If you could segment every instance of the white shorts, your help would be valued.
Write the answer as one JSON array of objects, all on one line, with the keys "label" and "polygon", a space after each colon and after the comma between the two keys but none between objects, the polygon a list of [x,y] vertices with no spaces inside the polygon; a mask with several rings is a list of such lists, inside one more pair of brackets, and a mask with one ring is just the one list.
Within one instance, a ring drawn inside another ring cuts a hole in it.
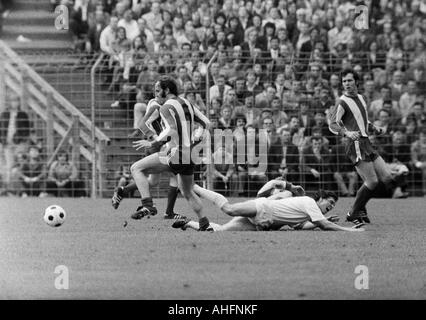
[{"label": "white shorts", "polygon": [[268,202],[270,201],[266,198],[258,198],[254,200],[255,202],[257,212],[255,217],[253,218],[249,218],[250,221],[255,225],[262,230],[269,230],[273,222],[272,211],[269,207]]}]

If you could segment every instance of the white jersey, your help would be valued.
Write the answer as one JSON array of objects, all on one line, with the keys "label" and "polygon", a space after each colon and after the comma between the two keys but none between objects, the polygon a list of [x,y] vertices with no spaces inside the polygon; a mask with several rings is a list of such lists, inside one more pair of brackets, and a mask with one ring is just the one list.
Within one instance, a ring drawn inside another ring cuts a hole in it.
[{"label": "white jersey", "polygon": [[291,226],[308,221],[314,222],[326,219],[322,213],[316,202],[313,198],[306,196],[295,197],[273,200],[265,198],[259,198],[255,200],[257,212],[256,217],[252,218],[249,218],[252,223],[262,228],[262,229],[279,228],[284,225],[288,225]]}]

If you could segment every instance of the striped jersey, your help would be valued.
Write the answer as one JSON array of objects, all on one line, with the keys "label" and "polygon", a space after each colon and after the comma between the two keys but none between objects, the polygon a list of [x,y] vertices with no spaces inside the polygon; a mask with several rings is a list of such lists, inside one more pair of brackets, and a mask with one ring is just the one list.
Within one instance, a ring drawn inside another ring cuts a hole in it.
[{"label": "striped jersey", "polygon": [[337,104],[337,106],[330,111],[329,126],[329,130],[336,135],[341,134],[343,129],[351,131],[356,131],[360,132],[361,136],[368,137],[368,126],[369,122],[368,117],[367,105],[363,96],[358,93],[356,97],[344,95],[341,96]]},{"label": "striped jersey", "polygon": [[162,128],[161,124],[160,109],[161,105],[155,100],[157,99],[151,99],[148,103],[146,111],[143,120],[143,122],[140,129],[146,135],[150,135],[148,134],[154,133],[157,135],[161,134]]},{"label": "striped jersey", "polygon": [[[194,141],[195,123],[198,123],[204,130],[210,122],[207,117],[203,115],[201,111],[190,103],[187,99],[178,97],[167,100],[164,104],[162,108],[169,110],[175,121],[176,134],[172,135],[169,143],[171,156],[175,158],[176,163],[183,164],[189,164],[190,162],[191,152]],[[171,125],[163,115],[160,109],[160,114],[164,130],[159,135],[158,140],[162,140],[170,134]]]}]

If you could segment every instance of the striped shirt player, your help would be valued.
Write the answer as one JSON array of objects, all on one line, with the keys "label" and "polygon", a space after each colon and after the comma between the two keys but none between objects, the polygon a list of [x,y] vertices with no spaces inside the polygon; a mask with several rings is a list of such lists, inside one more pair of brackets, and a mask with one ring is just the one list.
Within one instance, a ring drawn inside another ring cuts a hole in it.
[{"label": "striped shirt player", "polygon": [[358,191],[353,205],[347,215],[347,220],[355,223],[364,222],[371,222],[367,216],[366,205],[373,195],[375,190],[380,180],[386,185],[392,185],[392,176],[383,159],[376,151],[373,147],[368,137],[369,132],[376,134],[382,133],[382,129],[375,127],[368,119],[367,106],[365,98],[357,92],[357,86],[359,78],[355,71],[350,69],[346,69],[341,72],[341,77],[344,93],[340,98],[336,108],[330,112],[330,117],[329,128],[331,132],[347,136],[350,140],[346,146],[346,153],[348,157],[355,165],[357,171],[363,180],[363,184]]},{"label": "striped shirt player", "polygon": [[368,120],[368,116],[367,105],[364,97],[360,94],[356,94],[356,96],[350,96],[343,94],[339,99],[338,103],[334,110],[332,110],[330,117],[330,123],[329,128],[331,132],[337,135],[343,135],[347,131],[354,131],[359,133],[359,138],[356,140],[349,139],[349,143],[346,147],[346,153],[349,159],[356,165],[360,160],[367,161],[374,161],[378,156],[378,154],[373,147],[368,138],[368,134],[371,124]]},{"label": "striped shirt player", "polygon": [[[166,101],[160,109],[160,114],[163,126],[163,130],[156,140],[163,141],[170,135],[166,160],[173,173],[178,174],[178,173],[188,175],[193,174],[194,170],[194,164],[191,158],[191,154],[192,148],[199,137],[199,132],[201,132],[207,127],[209,120],[202,113],[199,109],[194,106],[185,98],[177,97]],[[167,117],[164,116],[164,112],[169,112],[173,118],[174,124],[170,123]],[[195,124],[200,124],[200,131],[196,132]],[[172,131],[173,126],[177,132],[173,133]]]}]

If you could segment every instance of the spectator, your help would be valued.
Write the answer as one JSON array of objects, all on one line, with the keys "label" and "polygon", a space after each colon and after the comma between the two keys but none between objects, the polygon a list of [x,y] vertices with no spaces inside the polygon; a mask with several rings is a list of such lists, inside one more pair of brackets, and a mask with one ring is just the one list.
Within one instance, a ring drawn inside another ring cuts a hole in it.
[{"label": "spectator", "polygon": [[409,114],[408,113],[406,124],[410,121],[414,121],[416,125],[416,127],[421,128],[425,126],[426,124],[426,112],[424,106],[424,102],[415,102]]},{"label": "spectator", "polygon": [[337,16],[335,20],[335,27],[329,30],[328,33],[328,47],[332,52],[337,50],[337,45],[341,44],[345,45],[349,42],[352,37],[353,33],[352,29],[350,27],[344,26],[344,20],[341,16]]},{"label": "spectator", "polygon": [[163,17],[161,11],[160,2],[152,2],[151,6],[151,10],[147,13],[141,16],[146,21],[146,25],[148,29],[153,30],[158,29],[156,28],[161,29],[163,25]]},{"label": "spectator", "polygon": [[22,169],[28,162],[28,158],[26,153],[20,152],[16,154],[14,167],[12,168],[10,178],[10,182],[5,191],[6,191],[7,195],[9,195],[22,196],[22,195],[24,191],[23,181],[21,179]]},{"label": "spectator", "polygon": [[260,93],[255,97],[255,106],[258,108],[267,108],[271,107],[272,101],[276,98],[280,99],[278,98],[276,94],[276,89],[273,87],[269,85]]},{"label": "spectator", "polygon": [[331,189],[331,184],[333,180],[333,174],[331,168],[332,162],[331,164],[330,154],[328,150],[322,146],[322,141],[323,141],[321,137],[313,137],[311,142],[312,144],[303,150],[303,162],[305,170],[306,189],[310,190],[327,189],[325,190]]},{"label": "spectator", "polygon": [[262,123],[262,127],[267,135],[267,174],[268,180],[274,179],[275,177],[279,176],[278,170],[280,166],[282,159],[282,145],[280,136],[276,132],[274,122],[272,117],[264,117]]},{"label": "spectator", "polygon": [[11,171],[14,166],[14,159],[17,153],[21,152],[26,153],[28,149],[31,123],[30,124],[29,115],[24,111],[21,110],[20,105],[20,100],[18,96],[12,93],[9,98],[8,108],[0,114],[0,145],[2,145],[5,161],[5,171],[3,180],[7,189],[10,182]]},{"label": "spectator", "polygon": [[282,158],[279,169],[279,172],[282,177],[288,181],[300,181],[300,175],[299,166],[300,162],[299,155],[299,151],[298,147],[293,144],[291,140],[291,135],[290,131],[284,130],[281,132],[282,152]]},{"label": "spectator", "polygon": [[306,100],[306,96],[302,91],[302,85],[301,81],[295,79],[292,83],[292,90],[288,91],[283,94],[283,98],[284,104],[283,102],[284,111],[288,113],[297,113],[297,108],[301,100]]},{"label": "spectator", "polygon": [[210,101],[215,98],[218,98],[223,101],[226,96],[228,92],[232,87],[226,84],[225,76],[222,74],[218,74],[216,84],[210,87]]},{"label": "spectator", "polygon": [[380,98],[376,99],[377,100],[372,101],[369,109],[369,117],[372,119],[376,119],[380,110],[383,109],[385,101],[387,101],[391,103],[391,107],[392,113],[394,117],[399,118],[400,116],[400,112],[398,102],[394,100],[392,100],[391,95],[391,91],[390,87],[386,86],[383,86],[380,90]]},{"label": "spectator", "polygon": [[118,17],[112,16],[111,15],[109,25],[101,32],[99,41],[101,50],[109,57],[109,56],[113,56],[115,54],[114,45],[117,37],[118,25]]},{"label": "spectator", "polygon": [[[246,130],[247,123],[246,116],[242,113],[237,113],[234,118],[236,124],[235,129],[233,133],[234,139],[234,153],[235,173],[234,177],[236,184],[236,196],[241,196],[246,194],[247,188],[248,176],[246,156],[246,144],[247,128]],[[243,148],[240,147],[243,146]]]},{"label": "spectator", "polygon": [[399,101],[400,98],[402,94],[406,89],[405,85],[404,85],[403,81],[404,73],[398,70],[393,73],[393,75],[392,80],[389,85],[391,89],[391,96],[392,100]]},{"label": "spectator", "polygon": [[118,27],[121,27],[125,29],[126,37],[128,40],[133,41],[134,38],[140,34],[140,31],[138,23],[133,19],[132,11],[129,9],[124,12],[123,18],[119,20],[118,25]]},{"label": "spectator", "polygon": [[407,90],[401,96],[399,100],[399,104],[402,120],[401,119],[402,124],[406,124],[407,119],[408,115],[412,112],[414,104],[419,100],[421,100],[421,98],[418,94],[418,92],[415,81],[410,79],[407,83]]},{"label": "spectator", "polygon": [[57,158],[50,166],[48,174],[48,178],[46,184],[46,191],[48,194],[52,194],[56,196],[72,196],[70,197],[84,196],[85,192],[84,191],[83,181],[78,180],[78,172],[77,168],[74,163],[70,162],[68,153],[62,151],[58,153]]},{"label": "spectator", "polygon": [[221,130],[229,129],[233,130],[235,125],[234,120],[232,117],[232,110],[231,106],[227,105],[223,105],[221,111],[221,116],[218,121],[218,129],[223,129]]},{"label": "spectator", "polygon": [[[342,136],[338,144],[332,147],[331,152],[331,161],[333,165],[333,175],[335,182],[336,182],[341,196],[345,197],[350,196],[355,196],[357,187],[358,179],[358,175],[352,163],[347,158],[345,149],[349,138],[345,136]],[[345,180],[347,180],[347,185],[345,181]]]},{"label": "spectator", "polygon": [[277,96],[275,96],[272,101],[271,103],[272,117],[274,121],[274,125],[276,129],[288,123],[289,119],[288,115],[282,110],[282,104],[281,99]]},{"label": "spectator", "polygon": [[23,164],[20,171],[20,178],[24,187],[24,190],[21,196],[23,197],[32,196],[38,196],[43,197],[47,195],[44,191],[45,185],[46,172],[46,168],[44,163],[41,158],[39,149],[35,146],[29,146],[29,157],[28,162]]},{"label": "spectator", "polygon": [[396,126],[391,123],[391,114],[389,110],[383,109],[381,111],[380,109],[378,116],[378,120],[375,121],[374,124],[382,129],[383,133],[380,137],[377,137],[378,142],[383,145],[390,145],[391,141],[391,137],[394,132],[396,128]]},{"label": "spectator", "polygon": [[226,196],[234,192],[231,189],[234,173],[233,157],[231,153],[227,150],[226,146],[222,145],[213,153],[213,186],[214,190]]},{"label": "spectator", "polygon": [[74,46],[76,50],[83,51],[88,40],[89,26],[89,20],[95,11],[95,8],[89,0],[82,0],[78,1],[75,1],[74,5],[71,10],[70,17],[70,29],[73,34]]},{"label": "spectator", "polygon": [[141,72],[138,77],[136,84],[137,89],[141,91],[148,101],[149,100],[153,98],[154,98],[153,85],[160,77],[160,75],[157,70],[157,64],[155,59],[153,58],[149,58],[147,62],[147,69]]}]

